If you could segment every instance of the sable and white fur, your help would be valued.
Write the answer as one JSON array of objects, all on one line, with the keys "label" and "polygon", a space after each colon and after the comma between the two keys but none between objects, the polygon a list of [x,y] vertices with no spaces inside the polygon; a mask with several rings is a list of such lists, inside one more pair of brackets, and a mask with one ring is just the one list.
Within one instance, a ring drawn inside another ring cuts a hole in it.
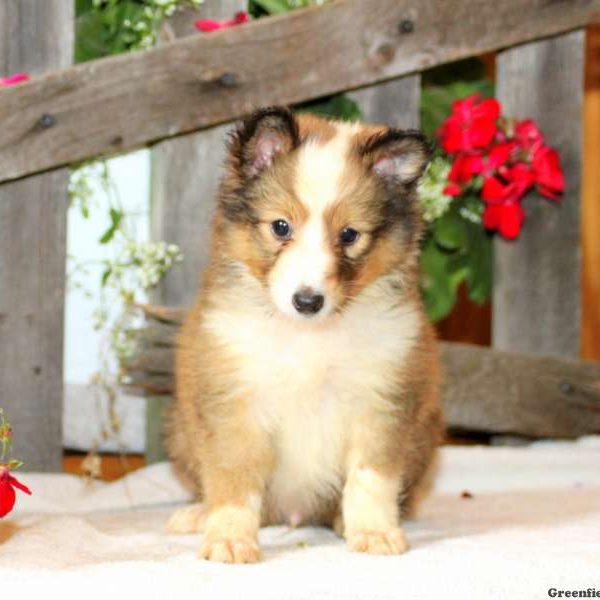
[{"label": "sable and white fur", "polygon": [[[257,534],[260,525],[319,523],[333,526],[353,550],[381,554],[399,554],[408,548],[400,526],[401,513],[409,510],[427,482],[442,429],[438,397],[438,366],[434,335],[423,311],[418,288],[418,258],[421,224],[415,188],[428,159],[428,146],[420,133],[330,121],[276,107],[259,111],[238,127],[229,142],[226,172],[219,193],[213,229],[210,265],[203,277],[201,291],[179,336],[176,363],[176,400],[167,424],[167,445],[174,463],[195,487],[199,503],[177,511],[167,526],[173,532],[204,531],[201,557],[224,562],[255,562],[259,557]],[[296,292],[307,289],[322,296],[322,308],[310,314],[299,313],[292,300]],[[274,234],[272,224],[280,219],[290,225],[290,236],[283,240]],[[357,240],[345,245],[339,236],[347,227],[358,232]]]}]

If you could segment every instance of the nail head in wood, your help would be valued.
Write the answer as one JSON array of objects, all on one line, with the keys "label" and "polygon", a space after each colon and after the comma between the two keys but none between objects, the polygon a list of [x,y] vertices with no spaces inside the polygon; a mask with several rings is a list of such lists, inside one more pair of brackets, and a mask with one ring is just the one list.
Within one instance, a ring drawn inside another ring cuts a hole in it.
[{"label": "nail head in wood", "polygon": [[225,72],[218,80],[218,82],[221,86],[229,88],[234,87],[238,85],[238,79],[236,74],[231,72]]},{"label": "nail head in wood", "polygon": [[415,25],[413,20],[411,19],[405,19],[400,22],[399,27],[399,32],[402,34],[408,34],[413,33],[415,29]]},{"label": "nail head in wood", "polygon": [[573,394],[575,390],[574,385],[567,381],[562,381],[559,386],[560,392],[566,395],[571,395]]},{"label": "nail head in wood", "polygon": [[39,123],[42,128],[47,129],[52,127],[56,124],[57,120],[53,115],[49,114],[43,114],[40,119]]}]

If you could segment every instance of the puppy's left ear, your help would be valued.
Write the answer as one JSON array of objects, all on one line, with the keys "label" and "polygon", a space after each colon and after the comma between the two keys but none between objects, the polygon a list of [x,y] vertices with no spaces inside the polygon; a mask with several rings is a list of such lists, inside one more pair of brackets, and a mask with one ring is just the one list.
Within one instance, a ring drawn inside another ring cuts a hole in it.
[{"label": "puppy's left ear", "polygon": [[423,173],[431,157],[432,149],[426,137],[417,130],[409,130],[390,129],[371,137],[363,147],[361,153],[369,168],[377,176],[388,182],[408,185],[416,182]]}]

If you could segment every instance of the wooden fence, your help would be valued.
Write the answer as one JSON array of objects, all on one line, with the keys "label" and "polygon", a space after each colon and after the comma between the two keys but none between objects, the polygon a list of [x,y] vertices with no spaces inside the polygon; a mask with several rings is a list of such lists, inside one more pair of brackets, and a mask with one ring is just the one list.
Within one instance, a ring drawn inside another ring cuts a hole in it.
[{"label": "wooden fence", "polygon": [[[27,70],[37,76],[29,83],[0,90],[0,404],[10,412],[24,445],[16,449],[31,469],[57,470],[61,454],[62,352],[67,166],[77,161],[153,144],[153,230],[156,236],[182,245],[187,259],[184,268],[169,275],[157,298],[169,304],[187,304],[195,292],[197,273],[206,257],[200,238],[207,230],[223,130],[221,126],[261,105],[299,102],[350,89],[368,119],[407,127],[419,123],[420,70],[484,52],[497,51],[497,90],[509,114],[533,117],[539,121],[552,145],[559,147],[567,175],[567,191],[561,207],[531,202],[529,224],[517,245],[496,241],[496,284],[494,290],[494,346],[560,356],[577,356],[580,342],[580,220],[579,205],[584,26],[600,20],[600,0],[502,0],[336,0],[324,6],[260,20],[237,28],[179,39],[153,50],[104,59],[65,69],[72,56],[73,4],[64,0],[3,0],[0,4],[0,71]],[[239,0],[206,0],[205,9],[217,17],[241,7]]]}]

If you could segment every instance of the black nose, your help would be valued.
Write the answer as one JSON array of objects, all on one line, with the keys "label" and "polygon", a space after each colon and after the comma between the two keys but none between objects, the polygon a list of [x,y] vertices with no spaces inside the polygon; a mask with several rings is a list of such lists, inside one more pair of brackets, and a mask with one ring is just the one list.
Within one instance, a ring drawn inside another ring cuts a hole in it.
[{"label": "black nose", "polygon": [[323,307],[324,301],[323,295],[314,293],[312,289],[306,288],[308,289],[303,289],[293,295],[292,301],[294,306],[299,313],[306,314],[313,314],[318,312]]}]

